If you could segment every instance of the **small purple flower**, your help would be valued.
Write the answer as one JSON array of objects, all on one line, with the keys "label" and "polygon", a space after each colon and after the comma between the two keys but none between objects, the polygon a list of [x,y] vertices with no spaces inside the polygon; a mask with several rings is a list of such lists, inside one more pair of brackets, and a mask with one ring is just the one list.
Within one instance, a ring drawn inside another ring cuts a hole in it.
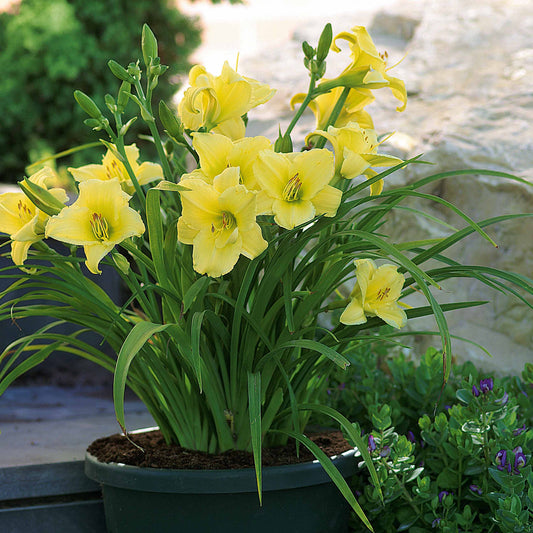
[{"label": "small purple flower", "polygon": [[416,443],[416,439],[414,434],[410,429],[407,433],[407,439],[412,443]]},{"label": "small purple flower", "polygon": [[451,493],[443,489],[438,495],[439,504],[440,503],[442,503],[445,497],[449,495]]},{"label": "small purple flower", "polygon": [[444,407],[444,408],[447,412],[450,408],[451,409],[452,406],[447,404],[445,404]]},{"label": "small purple flower", "polygon": [[473,484],[472,483],[469,487],[469,489],[473,492],[477,493],[478,495],[482,495],[483,493],[481,489],[477,485]]},{"label": "small purple flower", "polygon": [[475,386],[477,385],[473,385],[472,388],[472,393],[475,397],[479,397],[480,393],[479,389]]},{"label": "small purple flower", "polygon": [[493,378],[485,378],[487,379],[482,379],[480,382],[480,391],[484,394],[485,394],[493,390]]},{"label": "small purple flower", "polygon": [[432,524],[432,528],[436,528],[440,523],[442,520],[442,518],[437,518],[433,520],[431,526]]},{"label": "small purple flower", "polygon": [[503,450],[498,451],[495,457],[495,463],[500,466],[499,467],[504,465],[506,461],[507,455],[507,454],[506,450],[501,449]]},{"label": "small purple flower", "polygon": [[388,445],[384,445],[386,446],[383,446],[379,454],[381,458],[382,457],[387,457],[390,455],[391,451],[390,447]]},{"label": "small purple flower", "polygon": [[340,383],[337,388],[341,391],[345,389],[346,384],[343,382],[344,383]]},{"label": "small purple flower", "polygon": [[368,438],[368,449],[370,452],[374,452],[377,448],[374,437],[371,435],[369,435]]},{"label": "small purple flower", "polygon": [[518,446],[512,451],[515,455],[514,468],[514,472],[519,475],[519,468],[521,468],[525,466],[527,461],[527,459],[520,446]]},{"label": "small purple flower", "polygon": [[513,435],[516,436],[520,435],[522,433],[527,430],[525,423],[524,423],[522,427],[518,428],[513,431]]}]

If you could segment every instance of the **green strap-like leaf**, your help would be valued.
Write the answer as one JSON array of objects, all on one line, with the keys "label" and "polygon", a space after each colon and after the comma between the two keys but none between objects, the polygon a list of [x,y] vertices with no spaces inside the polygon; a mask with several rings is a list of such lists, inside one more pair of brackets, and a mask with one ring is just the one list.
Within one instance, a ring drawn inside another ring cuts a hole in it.
[{"label": "green strap-like leaf", "polygon": [[258,493],[260,505],[262,505],[262,476],[261,453],[262,444],[261,417],[261,374],[248,372],[248,390],[249,412],[250,424],[251,440],[256,476]]},{"label": "green strap-like leaf", "polygon": [[278,433],[283,433],[293,438],[307,447],[320,463],[333,482],[338,488],[349,504],[368,529],[373,532],[374,530],[363,510],[357,501],[352,491],[339,471],[333,464],[330,458],[309,438],[302,434],[292,431],[272,430]]},{"label": "green strap-like leaf", "polygon": [[126,338],[118,355],[114,376],[113,391],[113,396],[116,416],[119,424],[126,434],[124,415],[124,396],[127,377],[130,365],[135,357],[145,344],[153,335],[166,329],[168,325],[155,324],[147,321],[143,321],[134,326]]},{"label": "green strap-like leaf", "polygon": [[349,437],[355,444],[360,452],[367,467],[375,487],[379,494],[381,499],[383,500],[383,495],[381,489],[381,484],[379,480],[371,457],[367,445],[352,423],[343,415],[331,407],[319,404],[301,404],[298,409],[305,410],[312,410],[323,414],[337,421],[343,428]]}]

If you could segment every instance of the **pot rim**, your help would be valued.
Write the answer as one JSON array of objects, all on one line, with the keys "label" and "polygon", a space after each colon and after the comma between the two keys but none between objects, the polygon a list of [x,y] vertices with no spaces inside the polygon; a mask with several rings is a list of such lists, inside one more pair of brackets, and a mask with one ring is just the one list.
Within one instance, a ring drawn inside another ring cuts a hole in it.
[{"label": "pot rim", "polygon": [[[102,484],[120,488],[150,492],[213,494],[230,493],[257,492],[257,484],[255,468],[206,470],[167,469],[134,466],[121,463],[103,463],[86,451],[85,462],[85,473],[89,478]],[[262,472],[263,492],[331,483],[331,479],[317,459],[313,461],[287,465],[263,467]],[[345,479],[356,472],[355,448],[330,458]],[[145,428],[137,432],[146,431],[155,428]]]}]

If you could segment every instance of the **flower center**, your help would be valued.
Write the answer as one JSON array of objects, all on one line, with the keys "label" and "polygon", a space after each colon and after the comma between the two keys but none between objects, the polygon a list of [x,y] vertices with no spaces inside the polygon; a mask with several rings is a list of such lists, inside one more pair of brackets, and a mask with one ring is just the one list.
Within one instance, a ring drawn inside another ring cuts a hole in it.
[{"label": "flower center", "polygon": [[21,200],[20,199],[17,206],[18,208],[19,214],[19,218],[25,223],[29,222],[33,217],[32,211],[28,205]]},{"label": "flower center", "polygon": [[109,227],[107,222],[105,218],[99,213],[92,213],[90,221],[94,236],[100,241],[109,240]]},{"label": "flower center", "polygon": [[284,201],[291,202],[296,201],[300,199],[300,191],[302,183],[299,177],[299,173],[297,173],[288,181],[283,190],[282,196]]},{"label": "flower center", "polygon": [[212,224],[211,232],[214,233],[218,230],[219,231],[229,230],[232,231],[237,225],[236,219],[232,213],[223,211],[220,221],[220,225],[216,228],[214,224]]},{"label": "flower center", "polygon": [[386,288],[381,288],[378,292],[377,296],[377,300],[381,301],[387,297],[391,290],[391,288],[389,287],[384,287]]}]

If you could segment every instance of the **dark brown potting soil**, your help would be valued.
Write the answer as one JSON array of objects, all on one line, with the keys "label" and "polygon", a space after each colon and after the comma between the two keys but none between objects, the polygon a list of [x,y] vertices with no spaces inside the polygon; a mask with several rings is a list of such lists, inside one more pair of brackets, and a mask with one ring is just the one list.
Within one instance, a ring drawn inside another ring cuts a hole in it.
[{"label": "dark brown potting soil", "polygon": [[[244,451],[232,450],[216,455],[186,449],[174,444],[166,444],[161,432],[157,430],[143,433],[130,434],[130,437],[142,450],[133,445],[126,437],[118,434],[96,440],[89,446],[88,451],[100,461],[109,463],[114,462],[143,467],[196,470],[212,470],[246,468],[254,466],[253,457],[251,453]],[[300,444],[298,456],[294,440],[283,447],[265,448],[262,452],[262,466],[277,466],[311,461],[315,459],[311,452],[304,446]],[[328,456],[337,455],[352,448],[340,431],[313,433],[308,435]]]}]

